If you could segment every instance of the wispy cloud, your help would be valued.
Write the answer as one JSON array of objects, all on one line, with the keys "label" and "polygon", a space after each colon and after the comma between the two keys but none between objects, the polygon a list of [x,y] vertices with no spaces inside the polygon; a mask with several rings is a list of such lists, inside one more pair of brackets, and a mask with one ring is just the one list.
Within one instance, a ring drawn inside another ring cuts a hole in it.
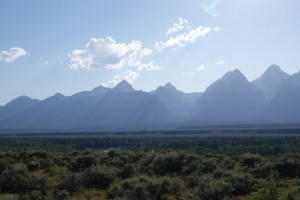
[{"label": "wispy cloud", "polygon": [[184,47],[186,44],[195,42],[198,38],[206,36],[212,30],[210,27],[206,27],[200,26],[199,27],[189,30],[189,32],[180,34],[179,35],[170,37],[168,40],[164,41],[160,41],[155,43],[155,48],[160,51],[166,48],[177,46],[178,47]]},{"label": "wispy cloud", "polygon": [[[201,64],[196,68],[194,69],[196,70],[182,73],[182,75],[188,76],[186,75],[192,75],[200,71],[202,71],[206,69],[208,65],[209,67],[209,65],[214,63],[210,63],[210,60],[209,60],[207,60],[204,65],[203,63]],[[225,63],[225,61],[221,59],[222,60],[219,60],[213,64],[220,65],[221,65]]]},{"label": "wispy cloud", "polygon": [[[183,47],[187,45],[188,43],[192,43],[196,42],[198,38],[205,37],[208,33],[213,32],[218,32],[222,30],[222,28],[218,26],[213,27],[203,26],[199,26],[195,28],[193,28],[189,25],[187,20],[183,18],[178,18],[178,22],[174,23],[172,27],[168,29],[166,35],[169,36],[166,40],[156,41],[155,44],[155,49],[159,51],[161,51],[166,48],[175,47]],[[183,28],[186,31],[182,33]],[[178,34],[179,30],[180,31],[182,32]]]},{"label": "wispy cloud", "polygon": [[195,69],[198,71],[202,71],[207,67],[203,64],[200,65],[200,66]]},{"label": "wispy cloud", "polygon": [[137,69],[137,70],[142,71],[156,71],[161,70],[161,67],[158,66],[153,63],[154,62],[142,63],[141,61],[137,61],[135,65],[136,65]]},{"label": "wispy cloud", "polygon": [[142,43],[139,41],[133,41],[127,44],[123,43],[117,43],[112,37],[108,37],[101,39],[91,38],[87,45],[82,49],[76,49],[71,52],[68,56],[70,60],[70,67],[73,69],[84,68],[84,69],[107,68],[107,69],[120,68],[127,66],[139,68],[137,69],[141,70],[151,70],[156,69],[153,62],[147,63],[143,63],[141,59],[151,54],[153,50],[146,48],[142,48]]},{"label": "wispy cloud", "polygon": [[186,19],[182,18],[178,18],[178,21],[175,23],[174,23],[172,27],[168,29],[166,35],[170,35],[179,31],[186,28],[186,29],[190,29],[190,25],[189,27],[188,22]]},{"label": "wispy cloud", "polygon": [[217,26],[212,29],[216,32],[218,32],[222,30],[222,28],[221,27]]},{"label": "wispy cloud", "polygon": [[19,58],[19,57],[28,55],[30,54],[23,49],[18,47],[14,47],[10,48],[11,49],[1,51],[0,56],[0,61],[5,61],[3,62],[11,63],[15,61],[15,59]]},{"label": "wispy cloud", "polygon": [[201,71],[205,70],[206,66],[207,65],[201,64],[193,71],[190,71],[182,73],[182,75],[187,76],[192,75],[200,71]]},{"label": "wispy cloud", "polygon": [[137,72],[131,71],[133,70],[128,70],[114,76],[113,79],[105,83],[103,83],[101,84],[105,87],[113,87],[119,83],[123,80],[125,80],[131,84],[133,84],[137,78],[138,78],[140,74]]},{"label": "wispy cloud", "polygon": [[225,61],[224,60],[220,60],[218,61],[214,64],[220,65],[225,64]]}]

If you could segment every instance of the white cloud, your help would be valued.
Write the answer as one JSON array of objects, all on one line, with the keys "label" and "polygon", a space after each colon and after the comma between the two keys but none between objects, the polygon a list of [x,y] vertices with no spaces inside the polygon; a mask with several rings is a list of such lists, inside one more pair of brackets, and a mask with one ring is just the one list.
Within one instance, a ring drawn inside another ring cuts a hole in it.
[{"label": "white cloud", "polygon": [[183,75],[187,76],[192,75],[198,72],[198,71],[202,71],[207,67],[203,64],[199,64],[201,65],[194,70],[196,71],[191,71],[182,73],[182,75]]},{"label": "white cloud", "polygon": [[143,57],[144,57],[152,54],[152,50],[147,48],[146,48],[142,50],[141,49],[140,56]]},{"label": "white cloud", "polygon": [[18,47],[13,47],[8,50],[3,50],[0,54],[0,61],[8,62],[9,63],[13,62],[19,57],[28,55],[30,54],[23,49]]},{"label": "white cloud", "polygon": [[170,37],[167,41],[163,41],[155,42],[155,48],[160,51],[166,48],[176,46],[180,47],[184,47],[187,43],[191,43],[195,42],[198,38],[206,36],[212,30],[210,27],[206,27],[200,26],[199,27],[192,29],[189,32],[177,35],[178,36]]},{"label": "white cloud", "polygon": [[156,71],[161,70],[161,67],[160,67],[156,65],[152,62],[146,63],[142,63],[139,61],[135,64],[137,65],[137,69],[140,71]]},{"label": "white cloud", "polygon": [[70,60],[70,66],[72,69],[85,68],[83,69],[106,68],[110,69],[115,68],[120,68],[126,66],[130,66],[140,68],[146,68],[150,69],[150,67],[144,67],[153,65],[153,63],[143,63],[140,59],[151,54],[153,50],[146,48],[142,49],[142,43],[139,41],[133,41],[127,44],[121,43],[117,43],[112,37],[107,37],[103,39],[99,39],[91,38],[87,44],[84,49],[77,49],[71,52],[68,56]]},{"label": "white cloud", "polygon": [[186,19],[182,18],[178,18],[178,22],[174,23],[172,27],[168,29],[166,35],[169,35],[177,32],[185,28],[190,29],[190,27],[188,25],[188,21]]},{"label": "white cloud", "polygon": [[224,60],[220,60],[218,61],[214,64],[220,65],[225,63],[225,61]]},{"label": "white cloud", "polygon": [[105,87],[113,87],[122,81],[125,80],[131,84],[133,84],[138,77],[139,77],[139,73],[135,72],[131,70],[128,70],[114,76],[112,80],[108,81],[107,83],[103,83],[101,84]]},{"label": "white cloud", "polygon": [[216,32],[222,31],[221,30],[223,29],[218,26],[217,26],[212,29]]},{"label": "white cloud", "polygon": [[200,65],[200,66],[195,69],[198,71],[202,71],[207,67],[203,64]]}]

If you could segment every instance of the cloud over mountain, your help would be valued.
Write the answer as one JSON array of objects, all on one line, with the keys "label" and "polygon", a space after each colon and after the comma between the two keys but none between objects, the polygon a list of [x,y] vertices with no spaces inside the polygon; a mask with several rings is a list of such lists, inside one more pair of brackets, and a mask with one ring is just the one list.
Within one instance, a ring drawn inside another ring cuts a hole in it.
[{"label": "cloud over mountain", "polygon": [[146,48],[142,48],[142,42],[133,40],[132,42],[127,44],[123,43],[117,43],[112,37],[107,37],[102,39],[91,38],[87,45],[82,49],[76,49],[71,52],[68,56],[70,60],[70,66],[72,69],[85,68],[83,69],[106,68],[110,69],[115,68],[120,68],[126,66],[136,67],[140,70],[150,70],[154,68],[152,63],[143,63],[141,60],[142,58],[151,54],[153,50]]},{"label": "cloud over mountain", "polygon": [[137,78],[138,78],[140,74],[131,70],[126,70],[128,71],[125,71],[114,76],[113,79],[106,83],[102,83],[103,86],[108,87],[112,87],[116,85],[122,81],[123,80],[125,80],[131,84],[133,84]]}]

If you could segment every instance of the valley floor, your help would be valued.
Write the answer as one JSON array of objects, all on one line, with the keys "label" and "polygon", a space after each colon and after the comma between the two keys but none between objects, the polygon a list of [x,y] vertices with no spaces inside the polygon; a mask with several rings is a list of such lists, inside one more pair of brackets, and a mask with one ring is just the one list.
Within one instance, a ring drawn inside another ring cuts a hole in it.
[{"label": "valley floor", "polygon": [[[220,200],[225,199],[248,200],[300,200],[300,137],[295,130],[284,131],[280,130],[267,131],[251,130],[219,130],[217,131],[190,131],[168,132],[127,132],[103,133],[89,133],[41,134],[16,133],[4,134],[0,135],[0,199],[126,199],[135,200],[144,199],[170,199],[187,199]],[[209,133],[213,133],[214,137],[208,137]]]}]

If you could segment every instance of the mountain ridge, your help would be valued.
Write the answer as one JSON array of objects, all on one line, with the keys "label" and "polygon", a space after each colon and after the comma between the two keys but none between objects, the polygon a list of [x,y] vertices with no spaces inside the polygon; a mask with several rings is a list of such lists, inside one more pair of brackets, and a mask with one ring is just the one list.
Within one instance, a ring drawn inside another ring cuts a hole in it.
[{"label": "mountain ridge", "polygon": [[264,102],[264,97],[261,91],[253,86],[239,70],[235,70],[226,73],[226,74],[208,87],[201,97],[197,101],[194,106],[191,118],[195,118],[212,122],[216,122],[216,121],[228,123],[229,122],[239,123],[251,120],[256,108],[257,110]]},{"label": "mountain ridge", "polygon": [[279,89],[280,86],[284,80],[290,78],[288,77],[292,77],[290,75],[283,71],[281,69],[278,65],[272,64],[274,65],[270,65],[266,71],[258,78],[251,82],[253,84],[264,92],[265,96],[269,99],[272,99],[276,94]]},{"label": "mountain ridge", "polygon": [[[250,124],[273,123],[300,123],[300,108],[298,104],[300,100],[300,72],[290,75],[284,72],[276,65],[271,65],[260,77],[251,82],[237,69],[226,73],[212,84],[202,93],[186,93],[179,90],[169,82],[153,91],[149,92],[137,91],[125,80],[120,82],[113,88],[107,88],[103,86],[99,86],[89,91],[84,91],[68,96],[57,93],[43,100],[37,100],[26,97],[18,97],[0,108],[0,129],[38,129],[73,130],[92,130],[132,128],[137,127],[141,129],[154,129],[160,127],[164,127],[188,124],[193,121],[192,125],[227,124]],[[277,80],[276,84],[268,84]],[[274,93],[265,93],[271,91]]]},{"label": "mountain ridge", "polygon": [[197,94],[200,96],[201,93],[189,93],[185,93],[179,90],[175,87],[169,82],[164,85],[165,86],[160,86],[155,90],[149,93],[151,93],[155,95],[165,104],[166,104],[170,111],[179,117],[182,116],[186,116],[192,107],[192,105],[196,100],[197,99],[192,97],[197,97]]}]

